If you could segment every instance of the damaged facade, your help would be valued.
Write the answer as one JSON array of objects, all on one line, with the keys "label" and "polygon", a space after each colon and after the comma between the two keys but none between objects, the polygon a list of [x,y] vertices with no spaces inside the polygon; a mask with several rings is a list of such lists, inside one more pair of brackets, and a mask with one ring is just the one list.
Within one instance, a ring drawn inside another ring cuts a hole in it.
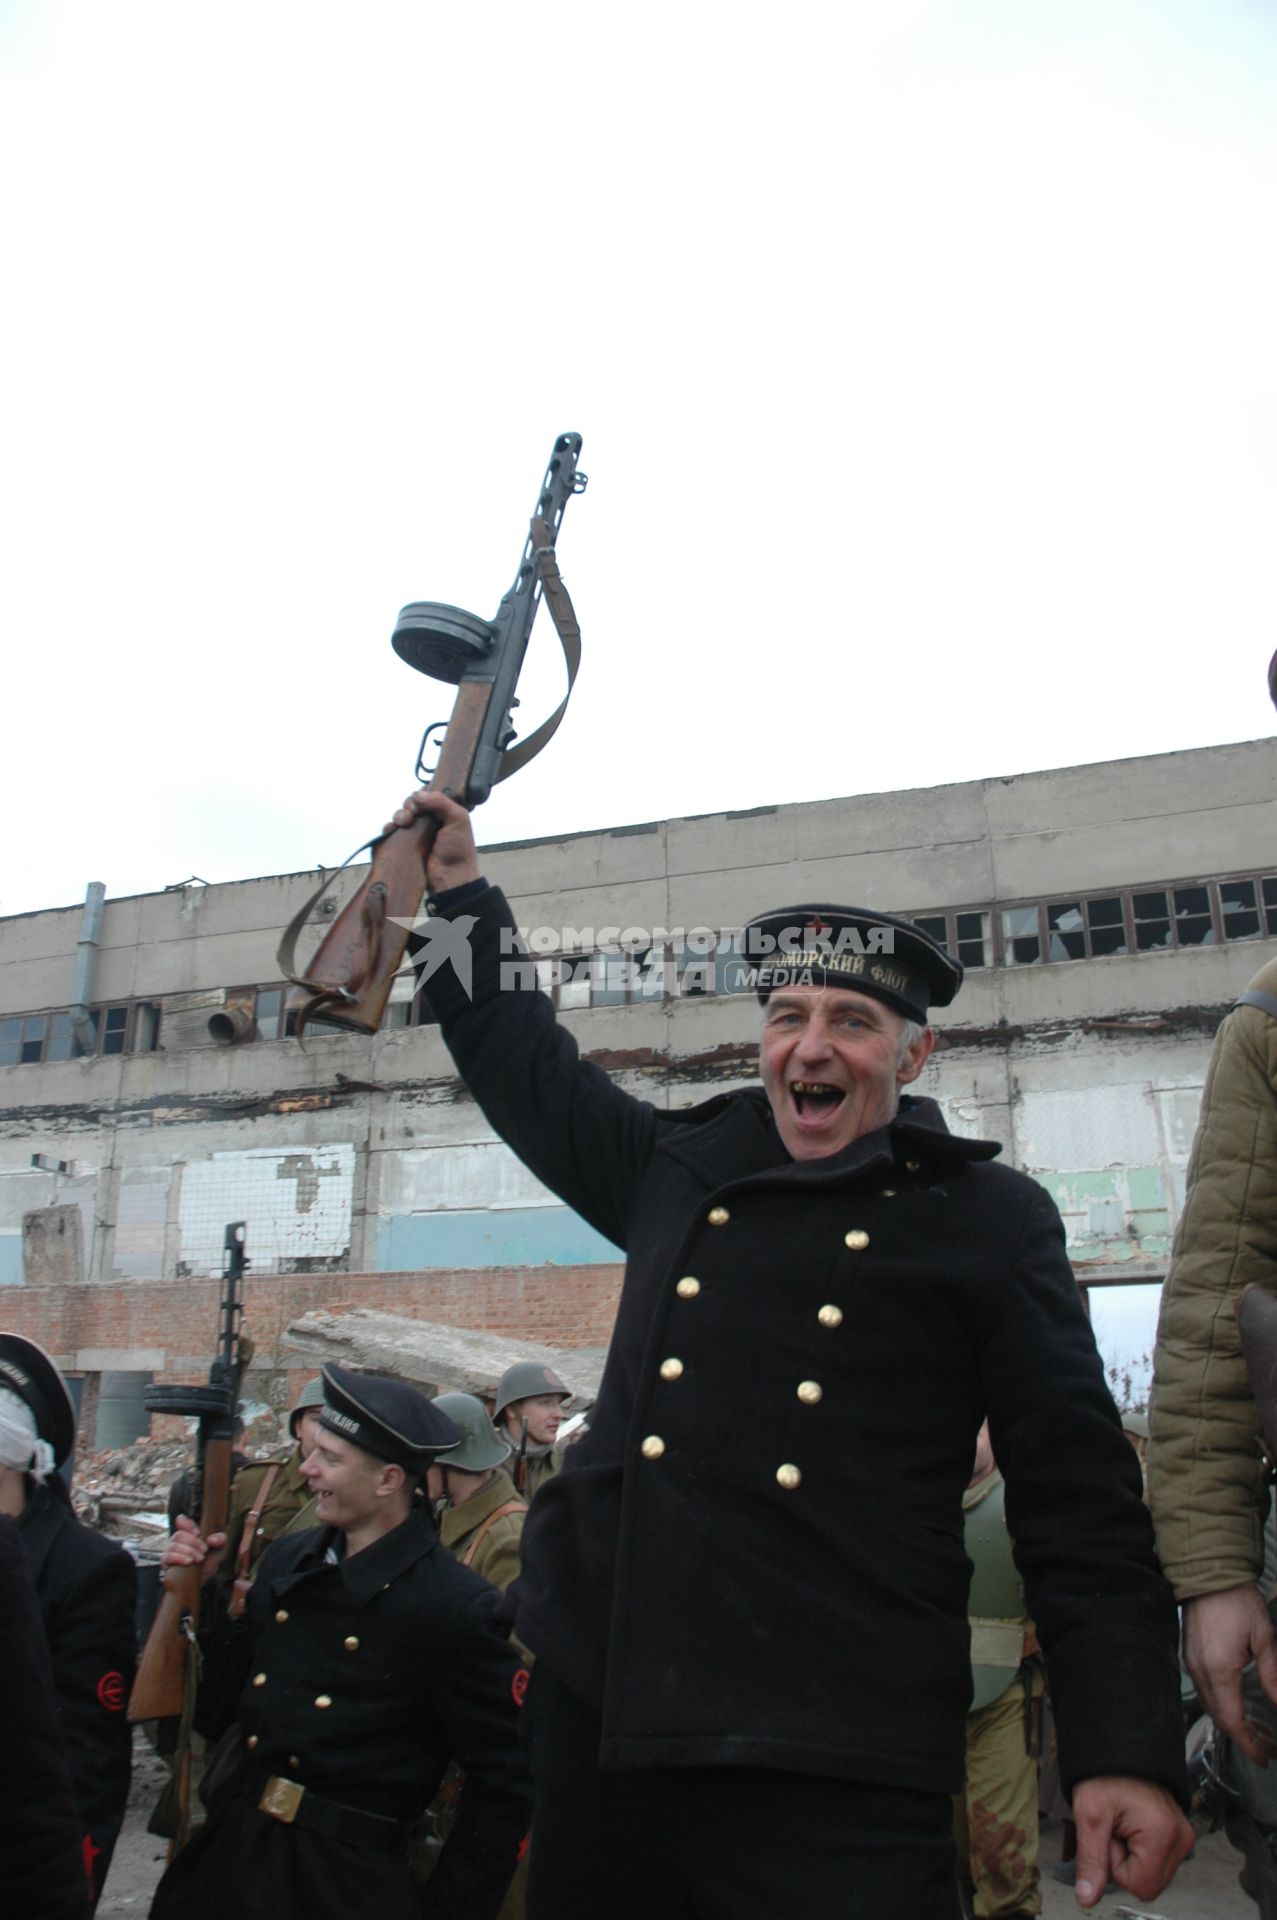
[{"label": "damaged facade", "polygon": [[[670,821],[484,850],[485,871],[504,886],[580,1046],[645,1098],[677,1108],[754,1077],[758,1015],[730,938],[759,907],[796,901],[854,901],[924,920],[968,965],[964,992],[936,1021],[942,1041],[922,1083],[957,1131],[1000,1138],[1010,1159],[1046,1184],[1062,1210],[1080,1278],[1161,1277],[1178,1211],[1211,1037],[1222,1013],[1277,946],[1277,759],[1267,741],[1039,774]],[[86,1387],[86,1411],[147,1376],[197,1377],[207,1365],[224,1224],[248,1222],[249,1310],[260,1389],[287,1396],[282,1330],[301,1313],[347,1303],[567,1346],[605,1345],[619,1279],[619,1252],[544,1190],[490,1133],[457,1081],[435,1028],[417,1022],[408,983],[375,1038],[314,1031],[305,1050],[284,1034],[275,956],[280,931],[316,884],[310,873],[107,901],[88,943],[82,905],[0,920],[0,1320],[42,1342]],[[353,868],[333,882],[329,900],[340,905],[363,873]]]}]

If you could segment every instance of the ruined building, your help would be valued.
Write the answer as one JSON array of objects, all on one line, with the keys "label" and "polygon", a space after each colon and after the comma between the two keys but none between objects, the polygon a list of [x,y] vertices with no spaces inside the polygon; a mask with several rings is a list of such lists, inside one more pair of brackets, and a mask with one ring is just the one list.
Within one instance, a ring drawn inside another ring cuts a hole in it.
[{"label": "ruined building", "polygon": [[[351,1303],[566,1345],[604,1345],[619,1284],[619,1253],[545,1191],[486,1130],[406,982],[376,1038],[316,1031],[304,1050],[286,1032],[275,955],[280,932],[317,879],[301,874],[167,891],[0,919],[0,1321],[43,1342],[83,1385],[85,1425],[100,1445],[136,1431],[141,1386],[152,1377],[197,1378],[207,1366],[224,1224],[247,1221],[255,1381],[263,1394],[287,1392],[280,1332],[307,1309]],[[507,888],[552,992],[584,1049],[647,1099],[677,1107],[753,1077],[758,1014],[730,935],[763,905],[849,899],[917,918],[961,956],[969,974],[923,1082],[957,1130],[993,1136],[1058,1199],[1083,1282],[1158,1281],[1165,1267],[1214,1026],[1277,943],[1277,756],[1260,742],[950,786],[666,821],[485,850],[486,872]],[[338,878],[318,913],[320,927],[357,882],[358,868]]]}]

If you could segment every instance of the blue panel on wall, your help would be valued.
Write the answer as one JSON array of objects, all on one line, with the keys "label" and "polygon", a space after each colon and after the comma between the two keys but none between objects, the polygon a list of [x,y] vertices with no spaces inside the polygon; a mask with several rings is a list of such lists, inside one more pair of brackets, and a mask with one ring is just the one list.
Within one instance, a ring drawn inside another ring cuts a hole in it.
[{"label": "blue panel on wall", "polygon": [[611,1263],[625,1258],[622,1252],[567,1207],[435,1212],[383,1218],[379,1225],[378,1262],[380,1272],[393,1272],[432,1268],[470,1268]]},{"label": "blue panel on wall", "polygon": [[22,1247],[22,1238],[20,1234],[0,1234],[0,1286],[15,1286],[23,1284]]}]

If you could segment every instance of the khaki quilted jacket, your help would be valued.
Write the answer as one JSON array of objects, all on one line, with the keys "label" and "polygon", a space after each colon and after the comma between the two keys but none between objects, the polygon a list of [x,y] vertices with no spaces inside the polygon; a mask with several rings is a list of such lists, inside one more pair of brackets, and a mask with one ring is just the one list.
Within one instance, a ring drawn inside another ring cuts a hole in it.
[{"label": "khaki quilted jacket", "polygon": [[[1163,1568],[1179,1600],[1257,1581],[1261,1572],[1266,1493],[1256,1409],[1239,1343],[1233,1303],[1243,1287],[1253,1282],[1277,1291],[1277,1017],[1246,1005],[1229,1012],[1216,1035],[1189,1167],[1186,1205],[1177,1233],[1160,1313],[1152,1395],[1149,1494]],[[1277,995],[1277,961],[1258,973],[1248,989]]]}]

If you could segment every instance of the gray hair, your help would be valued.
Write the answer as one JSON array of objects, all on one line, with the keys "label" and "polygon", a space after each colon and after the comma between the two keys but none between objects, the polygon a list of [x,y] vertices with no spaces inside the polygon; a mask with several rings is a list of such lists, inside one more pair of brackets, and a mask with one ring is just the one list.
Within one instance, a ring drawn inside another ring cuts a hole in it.
[{"label": "gray hair", "polygon": [[903,1065],[909,1050],[923,1037],[927,1030],[924,1024],[908,1019],[902,1019],[898,1048],[898,1065]]}]

